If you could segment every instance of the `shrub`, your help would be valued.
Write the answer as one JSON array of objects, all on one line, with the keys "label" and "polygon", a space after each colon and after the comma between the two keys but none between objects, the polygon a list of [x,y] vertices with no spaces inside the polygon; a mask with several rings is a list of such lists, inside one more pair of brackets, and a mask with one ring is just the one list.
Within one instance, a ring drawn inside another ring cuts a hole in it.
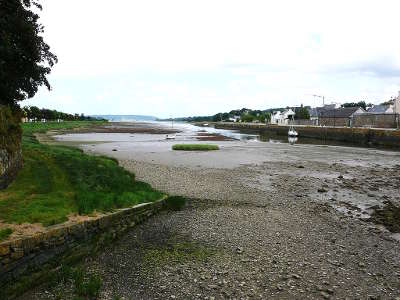
[{"label": "shrub", "polygon": [[0,241],[2,241],[6,239],[12,234],[13,230],[11,228],[8,228],[0,230]]}]

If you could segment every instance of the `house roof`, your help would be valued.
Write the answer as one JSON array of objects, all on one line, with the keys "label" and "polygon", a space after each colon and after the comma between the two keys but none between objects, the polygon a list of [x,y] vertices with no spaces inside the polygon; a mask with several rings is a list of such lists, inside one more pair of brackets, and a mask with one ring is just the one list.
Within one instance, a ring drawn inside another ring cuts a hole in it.
[{"label": "house roof", "polygon": [[323,112],[330,109],[326,108],[327,107],[316,107],[314,108],[308,109],[310,116],[311,117],[319,117],[321,114]]},{"label": "house roof", "polygon": [[391,106],[389,105],[375,105],[369,109],[368,110],[367,112],[370,113],[386,113],[387,111]]},{"label": "house roof", "polygon": [[330,118],[328,117],[341,118],[346,118],[350,117],[360,109],[363,111],[363,109],[359,107],[345,107],[347,108],[343,108],[335,109],[325,110],[321,112],[321,117]]}]

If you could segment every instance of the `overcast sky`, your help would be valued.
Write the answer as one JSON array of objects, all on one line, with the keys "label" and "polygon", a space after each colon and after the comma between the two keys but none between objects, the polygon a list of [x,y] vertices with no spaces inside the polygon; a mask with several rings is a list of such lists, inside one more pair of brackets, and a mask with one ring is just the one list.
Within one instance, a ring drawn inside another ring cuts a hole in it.
[{"label": "overcast sky", "polygon": [[375,0],[287,1],[181,0],[140,1],[126,0],[72,0],[64,1],[42,0],[43,8],[41,21],[45,26],[45,39],[60,60],[49,78],[53,88],[51,92],[43,89],[32,99],[22,103],[74,113],[97,114],[141,114],[169,117],[212,114],[243,107],[259,109],[297,105],[321,105],[321,100],[311,95],[325,95],[329,102],[364,100],[378,103],[397,95],[400,85],[400,1]]}]

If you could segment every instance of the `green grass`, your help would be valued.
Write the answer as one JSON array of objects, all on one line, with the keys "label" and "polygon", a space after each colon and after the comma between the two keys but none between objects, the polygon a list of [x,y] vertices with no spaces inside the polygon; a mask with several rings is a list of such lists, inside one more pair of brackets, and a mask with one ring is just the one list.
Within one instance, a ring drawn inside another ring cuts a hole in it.
[{"label": "green grass", "polygon": [[116,161],[107,157],[86,155],[79,149],[62,146],[45,145],[38,142],[32,134],[39,132],[45,132],[52,129],[68,129],[91,125],[91,122],[65,122],[61,123],[36,123],[23,125],[23,147],[24,167],[19,173],[16,179],[6,190],[0,191],[0,219],[8,223],[41,223],[46,226],[64,222],[68,219],[68,214],[75,213],[87,215],[96,211],[107,212],[120,208],[132,206],[141,203],[154,201],[162,197],[162,193],[154,190],[148,184],[136,181],[133,174],[128,172],[118,165]]},{"label": "green grass", "polygon": [[6,239],[12,234],[13,230],[9,228],[4,229],[0,230],[0,242]]},{"label": "green grass", "polygon": [[174,150],[191,151],[206,151],[219,150],[219,146],[218,145],[204,144],[176,144],[172,146],[173,151]]}]

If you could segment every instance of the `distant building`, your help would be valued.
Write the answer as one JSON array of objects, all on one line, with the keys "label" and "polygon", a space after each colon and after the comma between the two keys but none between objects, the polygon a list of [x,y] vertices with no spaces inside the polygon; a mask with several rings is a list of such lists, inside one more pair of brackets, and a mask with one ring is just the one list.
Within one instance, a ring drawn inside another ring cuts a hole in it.
[{"label": "distant building", "polygon": [[320,113],[319,122],[321,126],[342,126],[346,127],[347,126],[351,127],[352,125],[352,118],[356,115],[357,115],[365,113],[364,109],[360,107],[345,107],[347,108],[342,108],[325,110]]},{"label": "distant building", "polygon": [[235,116],[237,115],[234,116],[229,118],[229,121],[234,122],[239,122],[241,117],[239,116]]},{"label": "distant building", "polygon": [[307,108],[309,112],[310,116],[310,119],[314,125],[320,125],[320,117],[323,112],[330,110],[334,110],[340,108],[340,105],[335,103],[331,103],[333,104],[329,104],[322,106],[324,107]]},{"label": "distant building", "polygon": [[395,99],[394,104],[394,108],[393,106],[394,113],[400,114],[400,92],[399,90],[399,94],[398,97]]},{"label": "distant building", "polygon": [[366,111],[369,113],[374,114],[393,114],[394,112],[394,105],[390,104],[386,104],[388,105],[374,105]]},{"label": "distant building", "polygon": [[294,118],[295,112],[291,109],[287,109],[282,112],[278,111],[277,111],[273,113],[272,112],[270,124],[283,125],[288,125],[290,120],[293,120]]}]

